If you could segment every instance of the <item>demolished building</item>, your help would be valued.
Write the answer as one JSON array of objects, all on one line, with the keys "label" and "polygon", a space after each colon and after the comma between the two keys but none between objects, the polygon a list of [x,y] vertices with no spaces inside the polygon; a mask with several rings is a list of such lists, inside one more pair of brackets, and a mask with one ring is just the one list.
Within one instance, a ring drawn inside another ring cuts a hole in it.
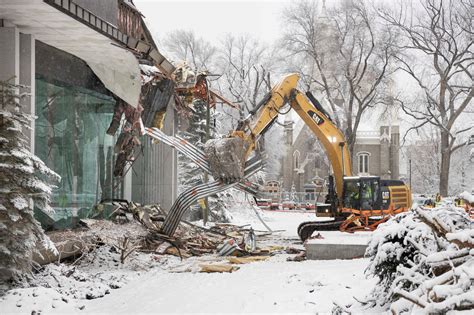
[{"label": "demolished building", "polygon": [[[175,134],[175,114],[172,82],[170,76],[174,68],[159,51],[140,13],[130,0],[107,0],[101,1],[79,0],[5,0],[0,2],[0,80],[7,80],[30,87],[31,95],[24,100],[23,109],[37,117],[28,134],[31,150],[63,178],[53,195],[54,221],[63,220],[65,225],[71,224],[71,217],[84,215],[103,199],[112,198],[121,198],[144,203],[158,203],[169,209],[174,201],[177,189],[177,173],[176,152],[162,144],[152,144],[152,139],[135,134],[130,138],[141,143],[130,156],[122,147],[116,145],[123,133],[114,122],[114,116],[120,120],[123,108],[128,122],[127,109],[130,117],[141,116],[146,127],[158,125],[169,135]],[[117,169],[121,153],[125,159],[124,170]],[[128,168],[133,161],[133,172]],[[132,123],[130,129],[137,128]]]}]

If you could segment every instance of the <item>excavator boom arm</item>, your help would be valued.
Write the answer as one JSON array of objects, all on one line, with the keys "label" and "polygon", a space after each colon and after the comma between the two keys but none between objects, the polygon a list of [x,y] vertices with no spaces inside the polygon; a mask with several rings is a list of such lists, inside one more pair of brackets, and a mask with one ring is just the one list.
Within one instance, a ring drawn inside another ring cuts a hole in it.
[{"label": "excavator boom arm", "polygon": [[310,102],[306,96],[296,89],[294,89],[290,98],[290,105],[295,110],[305,123],[317,137],[324,148],[331,164],[333,170],[336,187],[336,191],[339,198],[342,198],[344,176],[352,176],[352,171],[349,151],[343,134],[329,118],[320,111],[312,104]]},{"label": "excavator boom arm", "polygon": [[255,148],[258,137],[263,134],[278,116],[282,108],[288,103],[298,114],[309,127],[319,140],[323,146],[330,161],[334,174],[337,196],[342,199],[344,176],[352,176],[350,156],[345,139],[343,134],[329,118],[326,114],[316,108],[304,94],[297,90],[298,74],[290,74],[286,76],[277,84],[273,88],[247,120],[245,124],[249,130],[236,130],[233,135],[243,138],[247,145],[246,158]]}]

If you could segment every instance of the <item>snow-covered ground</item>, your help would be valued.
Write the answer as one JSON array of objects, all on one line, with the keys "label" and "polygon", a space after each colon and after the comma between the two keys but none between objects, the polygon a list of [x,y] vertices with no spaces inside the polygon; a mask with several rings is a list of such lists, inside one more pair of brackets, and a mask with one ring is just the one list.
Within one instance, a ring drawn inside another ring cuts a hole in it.
[{"label": "snow-covered ground", "polygon": [[99,300],[93,300],[86,307],[88,311],[95,313],[113,309],[115,313],[158,312],[192,313],[196,312],[213,313],[252,313],[256,312],[285,313],[305,312],[309,313],[322,312],[330,312],[334,306],[333,300],[345,305],[355,295],[362,299],[373,285],[364,278],[362,272],[367,264],[367,260],[343,261],[320,261],[286,262],[286,255],[279,255],[267,261],[243,265],[239,271],[233,273],[213,274],[172,273],[154,272],[145,275],[129,284],[124,288]]},{"label": "snow-covered ground", "polygon": [[[290,262],[286,260],[290,255],[280,253],[264,261],[241,265],[239,270],[232,273],[207,273],[188,272],[201,263],[210,261],[215,262],[223,259],[214,255],[194,257],[180,261],[177,257],[137,253],[122,266],[116,261],[118,254],[101,249],[107,253],[100,253],[92,263],[80,265],[73,269],[63,265],[48,267],[54,269],[53,276],[39,276],[38,287],[12,290],[0,300],[0,313],[5,314],[17,313],[30,314],[34,311],[44,314],[87,313],[125,313],[129,314],[144,313],[244,313],[256,312],[261,313],[330,312],[335,304],[346,305],[354,302],[353,297],[363,298],[373,286],[375,280],[365,278],[364,271],[368,263],[367,259],[347,260]],[[316,219],[313,212],[280,212],[260,211],[261,215],[273,231],[282,230],[264,243],[268,244],[301,247],[301,243],[297,237],[297,226],[302,222]],[[252,210],[235,212],[234,220],[236,224],[251,224],[255,230],[266,230]],[[340,234],[333,232],[331,236],[341,239],[350,234]]]}]

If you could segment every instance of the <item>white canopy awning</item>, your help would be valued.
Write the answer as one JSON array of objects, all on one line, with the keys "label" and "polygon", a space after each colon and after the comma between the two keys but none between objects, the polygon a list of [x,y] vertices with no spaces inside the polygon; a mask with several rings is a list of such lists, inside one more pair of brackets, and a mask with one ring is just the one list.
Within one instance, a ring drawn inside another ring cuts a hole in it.
[{"label": "white canopy awning", "polygon": [[[76,56],[85,61],[97,76],[110,91],[134,107],[138,105],[141,87],[139,63],[133,53],[126,49],[119,46],[116,41],[104,35],[69,15],[40,0],[0,0],[0,18],[17,26],[22,33],[34,35],[40,41]],[[94,17],[97,22],[106,23]]]}]

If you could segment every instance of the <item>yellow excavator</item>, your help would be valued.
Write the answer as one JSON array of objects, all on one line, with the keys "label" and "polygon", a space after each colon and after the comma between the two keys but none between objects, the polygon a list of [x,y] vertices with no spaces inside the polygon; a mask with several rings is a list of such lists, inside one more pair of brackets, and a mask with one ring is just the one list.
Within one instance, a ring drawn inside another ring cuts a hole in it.
[{"label": "yellow excavator", "polygon": [[331,212],[335,220],[319,222],[304,222],[298,228],[298,233],[303,242],[316,231],[329,230],[338,230],[352,232],[358,230],[373,230],[381,223],[387,220],[389,216],[397,214],[408,210],[411,205],[411,191],[401,180],[384,180],[376,176],[353,176],[349,151],[343,133],[336,126],[329,115],[309,91],[305,95],[297,89],[299,74],[290,74],[285,76],[272,89],[227,138],[220,139],[209,145],[207,150],[214,178],[227,182],[239,180],[243,173],[244,164],[257,148],[259,139],[275,122],[287,103],[295,110],[319,140],[324,148],[331,164],[333,174],[329,176],[328,194],[325,205],[317,207],[318,212]]}]

